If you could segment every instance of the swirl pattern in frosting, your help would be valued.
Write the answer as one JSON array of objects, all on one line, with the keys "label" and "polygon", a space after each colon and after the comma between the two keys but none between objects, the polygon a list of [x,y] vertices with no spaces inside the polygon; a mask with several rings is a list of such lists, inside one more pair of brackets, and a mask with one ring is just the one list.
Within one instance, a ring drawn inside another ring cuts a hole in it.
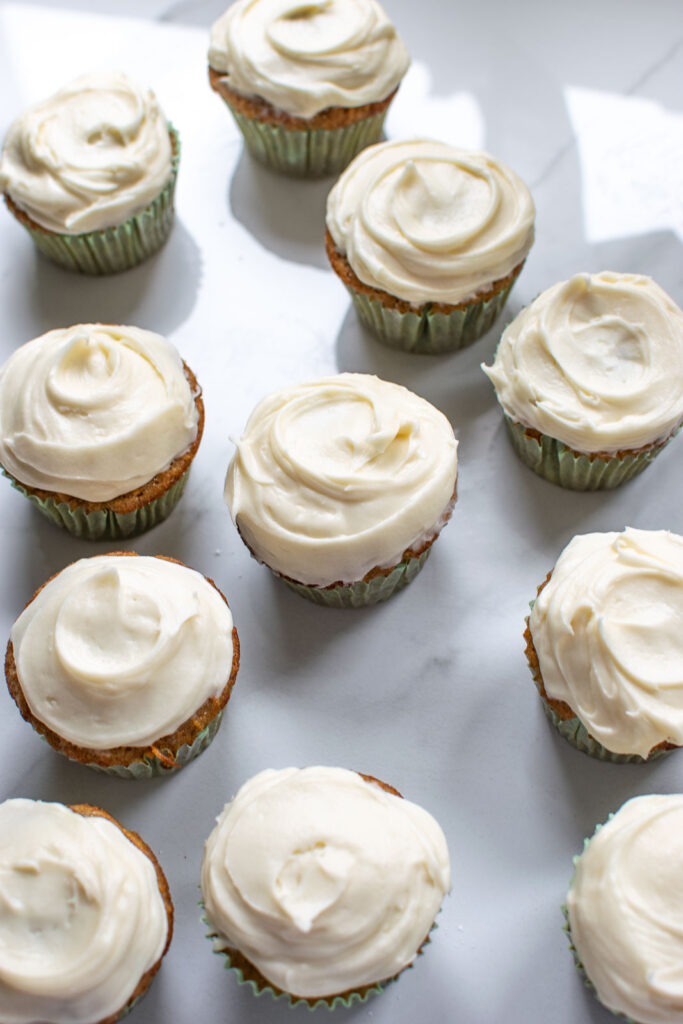
[{"label": "swirl pattern in frosting", "polygon": [[494,384],[499,402],[509,418],[559,440],[578,452],[613,452],[637,449],[668,437],[683,420],[683,312],[653,280],[641,275],[606,272],[594,274],[579,274],[546,290],[504,330],[492,367],[482,367]]},{"label": "swirl pattern in frosting", "polygon": [[107,555],[83,559],[68,566],[41,589],[16,621],[10,632],[17,674],[25,698],[34,716],[64,739],[81,747],[100,751],[119,746],[147,746],[176,731],[208,698],[220,696],[230,677],[233,657],[232,614],[219,592],[199,573],[183,565],[158,557]]},{"label": "swirl pattern in frosting", "polygon": [[575,537],[562,552],[550,578],[537,597],[528,622],[547,695],[569,705],[593,737],[612,752],[645,756],[663,740],[683,746],[683,537],[666,531],[648,531],[628,528],[621,533],[595,533]]},{"label": "swirl pattern in frosting", "polygon": [[39,225],[53,232],[75,234],[116,226],[149,204],[163,189],[171,174],[171,146],[168,124],[152,91],[144,90],[121,73],[100,72],[79,77],[46,100],[27,109],[8,129],[0,160],[0,188]]},{"label": "swirl pattern in frosting", "polygon": [[572,938],[578,955],[604,1006],[642,1024],[680,1024],[683,1017],[683,795],[638,796],[626,802],[619,811],[597,830],[576,862],[576,872],[566,899]]},{"label": "swirl pattern in frosting", "polygon": [[510,168],[483,152],[461,150],[437,141],[419,139],[381,143],[364,149],[345,170],[327,198],[327,228],[336,246],[362,283],[419,306],[427,302],[455,304],[474,298],[522,264],[533,242],[535,209],[528,188]]},{"label": "swirl pattern in frosting", "polygon": [[371,568],[395,565],[410,546],[437,534],[454,492],[457,469],[457,443],[447,419],[429,403],[402,387],[368,375],[345,373],[288,388],[266,397],[253,411],[226,476],[225,497],[234,521],[254,554],[278,573],[310,585],[325,586],[338,581],[349,583],[362,579]]},{"label": "swirl pattern in frosting", "polygon": [[258,96],[291,115],[309,118],[329,107],[355,108],[384,99],[397,87],[409,64],[408,54],[395,29],[376,0],[238,0],[212,25],[208,64],[215,70],[226,74],[230,87],[245,96]]},{"label": "swirl pattern in frosting", "polygon": [[61,804],[15,799],[0,804],[0,1019],[5,1024],[32,1024],[37,1020],[58,1024],[88,1024],[105,1019],[126,1005],[142,976],[160,959],[167,942],[169,923],[154,864],[113,821],[99,815],[86,817]]},{"label": "swirl pattern in frosting", "polygon": [[293,995],[312,997],[333,995],[390,978],[412,962],[428,934],[450,884],[449,858],[445,838],[436,821],[423,809],[344,768],[313,767],[263,771],[247,782],[224,810],[206,844],[201,875],[202,890],[208,921],[219,934],[215,946],[236,948],[271,982]]},{"label": "swirl pattern in frosting", "polygon": [[0,370],[0,465],[23,484],[92,501],[107,501],[144,485],[194,443],[198,428],[198,411],[177,350],[162,336],[138,328],[96,324],[83,324],[48,332],[18,348]]}]

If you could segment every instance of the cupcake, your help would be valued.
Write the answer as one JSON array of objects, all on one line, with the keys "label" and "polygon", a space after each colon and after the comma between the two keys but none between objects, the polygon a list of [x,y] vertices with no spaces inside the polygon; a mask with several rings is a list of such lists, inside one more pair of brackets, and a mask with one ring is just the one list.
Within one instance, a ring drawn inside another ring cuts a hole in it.
[{"label": "cupcake", "polygon": [[172,345],[161,336],[139,328],[96,324],[81,324],[69,328],[53,330],[19,347],[0,370],[0,467],[11,483],[54,523],[85,539],[128,537],[143,532],[164,519],[172,511],[183,492],[203,431],[204,409],[196,379]]},{"label": "cupcake", "polygon": [[482,366],[494,385],[513,447],[522,461],[544,479],[564,487],[583,491],[617,487],[643,470],[679,430],[683,421],[683,312],[650,277],[604,272],[596,274],[579,274],[546,290],[504,330],[492,367]]},{"label": "cupcake", "polygon": [[411,352],[436,353],[455,350],[470,344],[493,326],[533,243],[535,210],[531,196],[523,181],[509,168],[486,153],[458,149],[441,142],[419,139],[381,143],[362,152],[341,176],[328,197],[326,246],[331,265],[349,292],[362,321],[386,344]]},{"label": "cupcake", "polygon": [[633,1024],[681,1024],[683,1020],[683,882],[683,795],[638,796],[626,802],[586,843],[582,854],[575,858],[575,871],[566,900],[567,928],[575,961],[587,984],[605,1007]]},{"label": "cupcake", "polygon": [[436,537],[449,518],[455,499],[458,446],[447,418],[430,404],[401,386],[368,375],[345,373],[280,390],[261,401],[252,414],[227,473],[225,498],[239,532],[252,554],[297,592],[318,603],[341,607],[357,607],[385,600],[412,580],[424,563]]},{"label": "cupcake", "polygon": [[48,99],[27,109],[9,128],[0,159],[0,186],[8,207],[42,253],[66,269],[91,274],[110,274],[131,268],[158,250],[168,238],[174,218],[174,192],[180,155],[179,135],[167,122],[153,93],[140,87],[121,73],[99,72],[77,78]]},{"label": "cupcake", "polygon": [[362,1000],[411,966],[427,940],[450,884],[449,858],[445,838],[437,822],[422,808],[401,798],[395,789],[366,776],[342,768],[314,767],[263,771],[245,783],[223,811],[206,844],[201,873],[203,904],[214,948],[256,993],[266,992],[308,1002],[309,1006],[349,1004]]},{"label": "cupcake", "polygon": [[547,580],[541,586],[527,622],[526,653],[544,708],[557,730],[576,747],[598,758],[619,762],[637,762],[661,755],[683,744],[683,537],[666,531],[649,531],[627,528],[621,533],[595,533],[575,537],[563,551]]},{"label": "cupcake", "polygon": [[239,642],[227,601],[212,581],[174,559],[119,552],[76,561],[54,576],[38,590],[12,627],[5,663],[6,684],[24,719],[59,753],[95,769],[126,778],[140,778],[173,773],[204,750],[215,736],[237,675],[239,663]]},{"label": "cupcake", "polygon": [[48,1021],[52,1024],[114,1024],[145,994],[172,940],[173,906],[166,879],[154,854],[135,832],[127,830],[104,810],[86,804],[72,806],[11,798],[0,805],[0,1021],[16,1024]]},{"label": "cupcake", "polygon": [[316,0],[302,5],[298,0],[236,0],[212,26],[209,54],[209,83],[228,105],[253,157],[273,169],[286,174],[309,177],[339,173],[360,150],[379,139],[388,108],[409,65],[409,56],[395,29],[376,0]]}]

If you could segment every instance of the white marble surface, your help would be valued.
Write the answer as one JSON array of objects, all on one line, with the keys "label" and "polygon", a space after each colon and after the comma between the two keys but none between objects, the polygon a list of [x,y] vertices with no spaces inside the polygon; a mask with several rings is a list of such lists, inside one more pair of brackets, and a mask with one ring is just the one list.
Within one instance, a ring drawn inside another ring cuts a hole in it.
[{"label": "white marble surface", "polygon": [[[57,756],[22,722],[8,694],[1,692],[0,795],[99,803],[149,840],[167,871],[178,911],[175,939],[160,975],[130,1020],[150,1024],[202,1021],[283,1022],[307,1015],[242,989],[211,954],[199,920],[197,883],[202,844],[222,806],[244,779],[264,767],[328,762],[357,768],[385,779],[436,815],[446,832],[453,858],[453,886],[428,953],[381,997],[348,1012],[348,1019],[379,1024],[456,1021],[460,1024],[569,1024],[613,1020],[584,990],[571,964],[559,909],[582,837],[632,794],[683,789],[683,753],[644,767],[602,765],[576,752],[549,729],[526,667],[521,636],[528,600],[573,533],[632,526],[683,530],[683,440],[679,437],[642,476],[615,493],[572,494],[544,483],[518,462],[508,445],[491,387],[478,367],[495,351],[496,329],[463,353],[439,358],[408,356],[382,347],[361,329],[323,255],[322,220],[328,182],[304,183],[279,179],[247,158],[229,115],[206,82],[207,27],[222,9],[217,0],[74,0],[0,5],[0,131],[18,110],[78,73],[98,67],[121,68],[154,88],[181,135],[183,147],[175,229],[167,247],[150,262],[117,278],[93,281],[70,275],[43,261],[8,214],[0,210],[0,361],[21,343],[50,328],[93,319],[136,324],[168,334],[204,385],[208,423],[187,493],[169,521],[126,547],[175,556],[214,577],[230,600],[243,647],[242,669],[222,728],[209,751],[176,778],[136,784],[100,777]],[[505,312],[506,320],[549,284],[584,269],[645,272],[683,303],[681,168],[683,164],[683,34],[680,0],[555,4],[388,0],[387,6],[410,46],[414,62],[387,121],[389,137],[432,133],[458,144],[484,146],[513,166],[531,186],[538,212],[536,244]],[[247,556],[222,505],[222,482],[232,446],[256,400],[279,385],[340,370],[375,372],[425,395],[449,416],[461,441],[460,501],[420,578],[385,606],[357,614],[320,609],[290,593]],[[107,550],[60,534],[5,483],[0,488],[0,635],[5,636],[24,602],[46,577],[77,557]]]}]

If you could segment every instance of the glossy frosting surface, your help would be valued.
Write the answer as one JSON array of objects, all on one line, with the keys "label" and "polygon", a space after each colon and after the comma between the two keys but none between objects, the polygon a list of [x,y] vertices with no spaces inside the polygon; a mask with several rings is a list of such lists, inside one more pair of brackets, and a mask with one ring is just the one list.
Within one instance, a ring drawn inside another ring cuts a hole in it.
[{"label": "glossy frosting surface", "polygon": [[579,274],[546,290],[517,316],[503,334],[492,367],[482,367],[493,383],[501,406],[512,419],[552,437],[581,452],[612,452],[643,447],[668,436],[683,420],[683,312],[652,279],[641,275],[604,272],[596,274]]},{"label": "glossy frosting surface", "polygon": [[533,242],[535,209],[528,188],[511,169],[485,152],[461,150],[438,141],[419,139],[381,143],[364,149],[342,174],[327,199],[327,226],[336,246],[362,282],[413,303],[437,302],[455,304],[473,297],[507,275],[524,260]]},{"label": "glossy frosting surface", "polygon": [[612,752],[647,755],[652,747],[667,739],[683,746],[683,537],[666,531],[647,531],[628,528],[621,533],[595,533],[575,537],[560,555],[550,578],[536,600],[528,621],[547,694],[570,705],[592,736]]},{"label": "glossy frosting surface", "polygon": [[380,5],[373,0],[236,0],[212,26],[208,64],[217,71],[225,73],[232,88],[246,96],[257,95],[290,114],[308,118],[329,107],[357,107],[384,99],[394,90],[407,70],[409,59],[406,49]]},{"label": "glossy frosting surface", "polygon": [[93,749],[149,745],[177,729],[210,697],[219,696],[230,678],[233,654],[232,615],[221,595],[201,574],[185,566],[154,557],[102,555],[74,562],[46,584],[15,622],[11,634],[18,677],[26,699],[34,715],[62,737],[79,746]]},{"label": "glossy frosting surface", "polygon": [[85,817],[60,804],[13,799],[0,804],[0,1020],[5,1024],[32,1024],[38,1020],[56,1024],[90,1024],[103,1019],[125,1006],[143,974],[162,956],[168,932],[168,921],[153,862],[110,821],[100,817]]},{"label": "glossy frosting surface", "polygon": [[284,389],[265,398],[253,411],[226,476],[225,497],[235,523],[255,555],[275,571],[307,584],[324,586],[337,581],[348,583],[359,580],[373,567],[397,565],[405,548],[436,534],[453,493],[457,471],[457,444],[448,420],[432,405],[402,387],[365,374],[341,374]]},{"label": "glossy frosting surface", "polygon": [[81,324],[51,331],[17,348],[0,370],[0,464],[19,481],[30,486],[93,501],[106,501],[146,484],[192,444],[197,434],[198,412],[178,351],[164,337],[139,328],[96,324]]},{"label": "glossy frosting surface", "polygon": [[679,1024],[683,1019],[683,795],[639,796],[630,800],[597,831],[576,863],[576,873],[567,897],[572,940],[603,1005],[617,1011],[642,1024]]},{"label": "glossy frosting surface", "polygon": [[224,810],[206,844],[200,881],[208,919],[225,940],[224,944],[239,949],[268,980],[291,994],[310,997],[330,995],[389,978],[411,963],[428,934],[450,884],[449,858],[444,835],[435,820],[423,809],[368,782],[355,772],[337,768],[265,770],[248,781]]},{"label": "glossy frosting surface", "polygon": [[75,79],[49,98],[27,109],[8,129],[0,162],[0,187],[40,226],[59,233],[76,234],[120,224],[145,206],[162,191],[171,174],[171,148],[168,125],[153,93],[141,88],[122,73],[98,72]]}]

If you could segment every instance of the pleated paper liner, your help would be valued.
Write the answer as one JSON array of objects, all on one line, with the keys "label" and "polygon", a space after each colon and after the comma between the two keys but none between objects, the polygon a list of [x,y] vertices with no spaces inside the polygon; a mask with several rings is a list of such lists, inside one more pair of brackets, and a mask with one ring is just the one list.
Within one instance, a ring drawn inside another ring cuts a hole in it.
[{"label": "pleated paper liner", "polygon": [[[362,986],[357,989],[327,997],[309,998],[292,995],[269,983],[258,970],[239,952],[231,948],[225,948],[222,944],[224,940],[213,931],[208,931],[205,936],[212,941],[213,952],[223,957],[225,969],[233,972],[239,985],[247,985],[255,996],[259,997],[267,993],[275,1000],[286,999],[290,1007],[305,1005],[311,1012],[323,1006],[331,1011],[340,1006],[348,1008],[359,1003],[365,1003],[373,996],[382,993],[387,985],[397,980],[402,972],[413,967],[414,960],[394,976],[371,985]],[[431,933],[438,927],[435,921],[416,955],[420,957],[431,940]],[[202,921],[210,930],[211,926],[204,911],[201,916]],[[200,902],[203,912],[205,906]]]},{"label": "pleated paper liner", "polygon": [[505,425],[513,447],[522,462],[545,480],[565,488],[580,491],[590,491],[616,488],[642,472],[680,430],[680,425],[666,438],[646,448],[630,451],[624,451],[613,456],[598,454],[582,454],[573,450],[558,440],[535,430],[531,430],[504,413]]},{"label": "pleated paper liner", "polygon": [[174,195],[180,157],[180,142],[178,132],[169,125],[172,149],[170,178],[163,189],[145,208],[129,217],[120,225],[78,234],[63,234],[45,229],[36,223],[5,194],[7,206],[16,218],[29,233],[36,247],[48,258],[68,270],[93,275],[106,275],[128,270],[154,254],[168,239],[174,220]]},{"label": "pleated paper liner", "polygon": [[104,774],[131,780],[149,779],[174,774],[206,750],[213,740],[220,726],[225,709],[221,709],[218,713],[196,737],[192,744],[184,744],[173,754],[160,750],[153,756],[130,764],[105,766],[94,763],[87,763],[87,767]]},{"label": "pleated paper liner", "polygon": [[275,576],[300,595],[315,603],[329,607],[347,609],[360,608],[373,605],[387,600],[410,583],[422,568],[431,550],[431,544],[419,555],[397,564],[386,576],[381,574],[350,584],[342,584],[325,587],[308,586],[274,572]]},{"label": "pleated paper liner", "polygon": [[65,528],[73,536],[87,540],[117,540],[136,536],[152,528],[167,518],[173,510],[183,494],[189,474],[189,468],[159,497],[129,512],[116,512],[108,508],[97,508],[89,511],[75,499],[69,502],[57,500],[50,496],[44,497],[28,489],[0,467],[0,472],[9,479],[12,486],[22,494],[44,515],[57,526]]}]

